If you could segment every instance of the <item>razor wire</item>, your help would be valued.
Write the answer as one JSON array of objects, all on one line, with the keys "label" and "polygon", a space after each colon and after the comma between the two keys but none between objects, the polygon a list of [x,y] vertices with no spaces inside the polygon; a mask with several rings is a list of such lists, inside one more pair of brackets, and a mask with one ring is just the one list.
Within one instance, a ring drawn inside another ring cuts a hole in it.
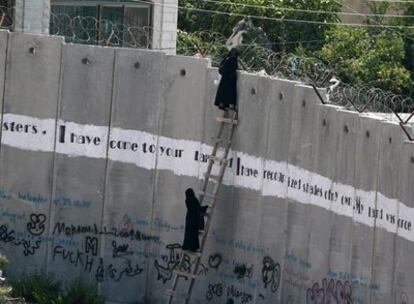
[{"label": "razor wire", "polygon": [[67,42],[89,44],[112,46],[118,47],[141,48],[150,48],[153,29],[148,26],[128,26],[107,20],[103,19],[99,20],[97,18],[88,16],[78,16],[72,17],[66,14],[51,14],[50,21],[50,35],[54,35],[63,36]]},{"label": "razor wire", "polygon": [[[414,102],[411,97],[403,96],[368,85],[364,86],[344,83],[335,77],[339,74],[319,58],[302,56],[281,52],[276,52],[259,44],[239,44],[240,55],[239,60],[241,69],[252,73],[303,82],[325,90],[324,102],[343,106],[348,109],[353,109],[359,112],[379,112],[390,113],[395,112],[410,113],[414,111]],[[228,51],[225,44],[226,40],[221,34],[208,32],[196,32],[191,34],[179,31],[177,52],[189,56],[198,56],[210,58],[213,66],[217,66]]]}]

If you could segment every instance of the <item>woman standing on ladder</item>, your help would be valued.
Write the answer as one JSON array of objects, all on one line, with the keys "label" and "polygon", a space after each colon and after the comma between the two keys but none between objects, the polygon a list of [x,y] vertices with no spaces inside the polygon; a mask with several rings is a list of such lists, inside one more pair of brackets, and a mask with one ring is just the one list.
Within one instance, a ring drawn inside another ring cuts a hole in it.
[{"label": "woman standing on ladder", "polygon": [[232,48],[227,56],[223,60],[220,65],[219,70],[219,74],[222,75],[215,99],[215,104],[219,109],[224,110],[230,109],[237,110],[237,78],[238,60],[239,52],[237,48]]}]

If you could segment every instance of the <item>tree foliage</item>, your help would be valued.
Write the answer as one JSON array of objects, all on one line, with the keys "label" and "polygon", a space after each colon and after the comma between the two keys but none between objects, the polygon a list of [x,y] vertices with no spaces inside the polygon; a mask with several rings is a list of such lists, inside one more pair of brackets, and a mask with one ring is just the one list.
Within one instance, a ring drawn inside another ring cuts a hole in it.
[{"label": "tree foliage", "polygon": [[376,34],[370,34],[368,30],[361,28],[349,28],[339,27],[328,31],[326,38],[326,43],[319,53],[320,57],[327,61],[339,74],[339,77],[344,81],[349,83],[368,84],[398,93],[407,92],[410,86],[410,73],[402,64],[405,55],[404,42],[401,36],[394,32],[389,30],[383,30]]},{"label": "tree foliage", "polygon": [[[272,48],[277,51],[281,50],[289,52],[293,51],[301,42],[306,44],[307,48],[313,49],[319,47],[324,37],[324,33],[328,26],[319,24],[315,24],[287,21],[283,20],[306,20],[324,22],[336,22],[338,18],[335,12],[339,11],[340,7],[338,3],[332,0],[314,0],[298,1],[282,0],[278,1],[270,0],[219,0],[215,1],[195,0],[179,0],[179,7],[180,5],[178,24],[179,29],[188,32],[203,31],[208,30],[222,33],[224,36],[229,37],[235,24],[245,16],[251,16],[255,26],[262,28],[267,35],[268,39],[272,42]],[[203,12],[191,9],[200,9],[234,14],[230,16],[226,14]],[[305,10],[325,11],[333,13],[331,14],[321,12],[316,14],[307,12]],[[281,20],[266,20],[253,17],[258,16]]]}]

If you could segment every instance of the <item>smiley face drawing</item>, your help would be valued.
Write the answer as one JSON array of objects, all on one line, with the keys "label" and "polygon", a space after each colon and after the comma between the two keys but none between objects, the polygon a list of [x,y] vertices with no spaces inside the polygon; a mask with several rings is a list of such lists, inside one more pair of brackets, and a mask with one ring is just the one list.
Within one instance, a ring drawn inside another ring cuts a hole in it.
[{"label": "smiley face drawing", "polygon": [[30,222],[27,223],[27,229],[30,234],[35,236],[39,236],[43,234],[45,230],[46,215],[42,214],[31,214],[30,217]]}]

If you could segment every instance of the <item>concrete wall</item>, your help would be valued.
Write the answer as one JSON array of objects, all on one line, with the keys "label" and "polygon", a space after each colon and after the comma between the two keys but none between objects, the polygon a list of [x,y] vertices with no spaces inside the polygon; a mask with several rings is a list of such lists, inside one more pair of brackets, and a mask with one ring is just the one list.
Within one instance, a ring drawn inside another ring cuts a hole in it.
[{"label": "concrete wall", "polygon": [[[185,212],[184,192],[187,187],[199,188],[206,168],[205,155],[211,151],[212,139],[217,129],[215,117],[220,114],[213,104],[219,77],[216,69],[210,68],[207,60],[167,55],[160,52],[64,44],[60,38],[16,33],[0,32],[0,97],[2,102],[0,160],[0,248],[11,260],[8,273],[44,271],[66,281],[81,279],[95,285],[110,303],[165,303],[164,291],[170,287],[173,269],[177,266],[183,234]],[[414,251],[413,158],[413,151],[397,124],[354,113],[338,107],[321,105],[312,89],[302,84],[241,73],[239,79],[240,122],[235,135],[230,167],[227,172],[191,303],[225,303],[231,298],[236,303],[407,303],[414,298],[412,260]]]}]

